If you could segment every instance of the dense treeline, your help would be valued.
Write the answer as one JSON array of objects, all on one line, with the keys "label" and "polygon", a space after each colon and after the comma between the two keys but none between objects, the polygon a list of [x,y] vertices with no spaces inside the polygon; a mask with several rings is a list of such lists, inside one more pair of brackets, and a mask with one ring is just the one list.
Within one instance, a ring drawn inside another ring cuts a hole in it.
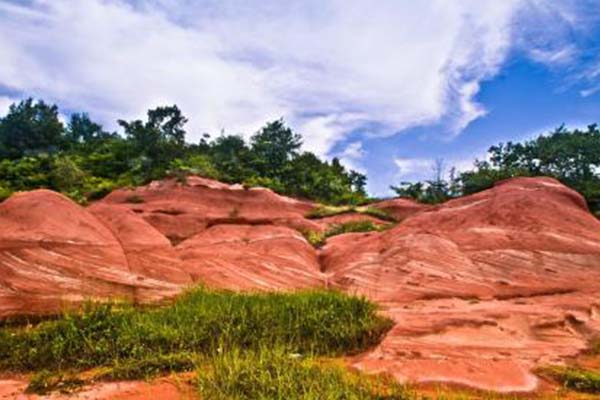
[{"label": "dense treeline", "polygon": [[153,180],[171,176],[182,178],[187,174],[195,174],[228,182],[244,183],[249,186],[264,186],[284,194],[335,204],[364,202],[366,198],[366,177],[354,171],[345,169],[336,157],[330,162],[322,161],[311,152],[301,152],[302,139],[280,120],[270,122],[252,136],[248,144],[240,135],[219,135],[213,139],[206,133],[198,143],[186,143],[186,119],[177,106],[159,107],[148,111],[146,120],[118,121],[122,134],[106,131],[86,114],[73,114],[65,127],[60,120],[58,106],[28,99],[11,106],[6,116],[0,120],[0,200],[7,197],[13,192],[43,187],[61,191],[81,203],[103,196],[115,188],[141,185]]},{"label": "dense treeline", "polygon": [[476,160],[473,170],[456,174],[452,170],[449,179],[443,178],[441,161],[437,163],[433,180],[414,183],[403,182],[400,186],[391,186],[399,195],[412,197],[424,202],[437,203],[456,197],[474,193],[491,187],[496,181],[518,176],[552,176],[581,193],[586,199],[591,209],[596,212],[600,211],[600,131],[595,123],[584,130],[577,129],[570,130],[562,126],[547,134],[521,143],[501,143],[488,149],[488,160]]},{"label": "dense treeline", "polygon": [[[84,114],[72,114],[66,126],[60,121],[58,106],[28,99],[11,106],[6,116],[0,119],[0,201],[14,192],[44,187],[60,191],[82,203],[101,197],[118,187],[143,185],[152,180],[173,177],[182,179],[188,174],[195,174],[232,183],[243,183],[248,186],[264,186],[283,194],[334,204],[358,204],[366,201],[366,176],[345,169],[336,158],[329,162],[320,160],[314,153],[301,151],[302,138],[279,120],[268,123],[246,141],[239,135],[220,134],[213,138],[206,133],[198,143],[186,143],[186,118],[177,106],[159,107],[148,111],[146,120],[117,121],[123,132],[108,132]],[[521,143],[502,143],[489,147],[487,161],[475,160],[473,170],[457,173],[452,168],[448,178],[444,177],[443,162],[437,161],[433,179],[421,182],[404,182],[391,188],[399,195],[411,197],[421,202],[436,203],[489,188],[497,181],[517,176],[552,176],[583,194],[593,211],[600,211],[600,131],[597,125],[590,125],[584,130],[569,130],[562,126],[550,133]]]}]

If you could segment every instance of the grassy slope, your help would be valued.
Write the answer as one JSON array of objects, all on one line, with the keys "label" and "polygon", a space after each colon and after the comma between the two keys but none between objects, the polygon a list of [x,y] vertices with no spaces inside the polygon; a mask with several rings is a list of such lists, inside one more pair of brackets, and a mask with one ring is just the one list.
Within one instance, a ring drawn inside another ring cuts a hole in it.
[{"label": "grassy slope", "polygon": [[[295,389],[305,387],[308,393],[316,393],[322,398],[371,398],[365,395],[371,389],[346,378],[340,370],[323,367],[314,362],[316,356],[335,356],[358,353],[378,343],[391,326],[391,321],[377,315],[376,306],[366,300],[330,291],[307,291],[290,294],[265,293],[243,294],[197,288],[180,297],[172,306],[156,309],[138,309],[127,305],[105,304],[89,305],[83,312],[66,314],[55,320],[43,322],[33,327],[0,328],[0,370],[19,372],[36,372],[29,389],[40,392],[81,384],[77,374],[83,370],[95,369],[94,379],[134,379],[175,371],[199,369],[199,390],[217,399],[220,391],[232,394],[231,390],[244,392],[243,385],[251,386],[259,398],[268,398],[274,389],[285,391],[284,385],[293,384]],[[343,393],[359,393],[355,396],[333,397],[325,394],[332,391]],[[376,398],[404,398],[402,390],[390,387],[389,392],[395,391],[394,397],[371,397]],[[206,386],[207,376],[225,387]],[[241,386],[229,389],[227,381],[234,378]]]}]

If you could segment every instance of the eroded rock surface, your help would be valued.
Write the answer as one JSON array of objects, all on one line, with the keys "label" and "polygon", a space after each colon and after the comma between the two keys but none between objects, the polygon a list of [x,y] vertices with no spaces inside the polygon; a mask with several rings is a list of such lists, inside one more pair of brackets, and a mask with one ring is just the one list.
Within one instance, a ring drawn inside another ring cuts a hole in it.
[{"label": "eroded rock surface", "polygon": [[157,181],[146,186],[133,189],[122,189],[115,191],[102,200],[103,203],[118,204],[128,207],[142,216],[145,220],[170,239],[175,245],[214,225],[227,224],[266,225],[288,226],[296,229],[321,230],[320,225],[303,217],[315,206],[311,203],[297,200],[282,196],[263,188],[246,189],[241,185],[230,185],[198,177],[189,177],[185,184],[173,180]]},{"label": "eroded rock surface", "polygon": [[589,339],[600,332],[598,306],[600,291],[600,222],[590,215],[581,196],[551,179],[515,179],[500,184],[491,190],[450,202],[412,217],[392,230],[379,234],[347,235],[333,238],[323,251],[322,259],[331,284],[349,292],[362,294],[382,304],[397,324],[378,348],[358,361],[357,366],[369,370],[385,370],[404,380],[453,382],[481,388],[502,391],[534,390],[538,380],[529,372],[535,364],[557,362],[584,349]]},{"label": "eroded rock surface", "polygon": [[287,227],[263,225],[228,225],[214,226],[181,243],[177,248],[185,268],[195,279],[210,286],[241,290],[255,289],[268,290],[297,289],[324,286],[325,280],[321,272],[315,250],[299,232]]},{"label": "eroded rock surface", "polygon": [[385,232],[344,234],[330,238],[324,248],[316,251],[304,238],[300,230],[325,230],[333,224],[371,218],[353,214],[318,220],[304,218],[314,204],[289,199],[264,189],[250,189],[192,177],[187,185],[172,181],[158,182],[133,190],[119,190],[86,209],[53,192],[41,190],[15,195],[0,206],[0,318],[15,314],[51,312],[87,296],[100,298],[117,297],[146,302],[172,296],[194,282],[237,290],[288,290],[311,287],[332,287],[366,296],[379,304],[397,324],[377,349],[356,358],[355,366],[368,372],[387,371],[402,380],[450,382],[499,391],[533,391],[539,382],[530,371],[535,365],[561,361],[585,348],[589,339],[600,334],[600,222],[589,213],[581,196],[550,178],[521,178],[500,183],[492,189],[431,208],[401,198],[375,204],[403,221]]},{"label": "eroded rock surface", "polygon": [[121,245],[112,233],[93,215],[67,198],[55,192],[44,190],[17,194],[0,204],[0,292],[0,318],[17,314],[36,314],[54,312],[72,303],[77,303],[90,298],[121,298],[133,301],[146,296],[163,297],[172,292],[175,288],[163,279],[158,280],[134,273],[130,269]]},{"label": "eroded rock surface", "polygon": [[184,269],[177,253],[167,238],[137,214],[123,206],[100,203],[96,203],[87,209],[104,225],[110,230],[119,242],[126,257],[129,268],[132,272],[155,279],[177,284],[192,284],[192,278]]}]

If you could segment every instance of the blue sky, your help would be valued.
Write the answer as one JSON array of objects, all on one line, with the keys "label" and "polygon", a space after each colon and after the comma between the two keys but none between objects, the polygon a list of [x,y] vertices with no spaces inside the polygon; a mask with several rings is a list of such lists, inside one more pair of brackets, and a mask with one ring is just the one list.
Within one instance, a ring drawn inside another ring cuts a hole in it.
[{"label": "blue sky", "polygon": [[177,103],[190,120],[188,140],[197,140],[203,132],[253,133],[267,120],[282,117],[305,138],[305,148],[325,157],[340,156],[345,164],[368,174],[371,194],[387,195],[389,184],[430,177],[432,161],[444,158],[447,168],[467,169],[474,158],[484,158],[487,147],[498,142],[528,138],[562,124],[581,126],[600,121],[600,0],[434,0],[423,2],[404,0],[370,2],[349,0],[260,1],[218,0],[0,0],[0,114],[12,103],[30,95],[59,104],[64,114],[83,110],[110,129],[116,129],[115,119],[140,118],[149,107]]}]

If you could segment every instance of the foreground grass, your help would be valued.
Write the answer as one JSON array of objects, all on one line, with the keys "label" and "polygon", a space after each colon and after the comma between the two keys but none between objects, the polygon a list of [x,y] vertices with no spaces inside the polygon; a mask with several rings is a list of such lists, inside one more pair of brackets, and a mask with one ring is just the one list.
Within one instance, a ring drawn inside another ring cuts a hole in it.
[{"label": "foreground grass", "polygon": [[314,400],[376,400],[396,400],[413,398],[407,389],[396,383],[383,378],[367,377],[350,373],[340,367],[320,363],[310,358],[306,359],[276,349],[243,353],[232,352],[213,358],[208,366],[198,370],[197,385],[203,398],[220,400],[267,399],[295,400],[299,399]]},{"label": "foreground grass", "polygon": [[33,327],[0,329],[0,370],[38,373],[32,383],[40,387],[56,387],[77,380],[71,376],[78,371],[101,367],[98,379],[134,379],[176,371],[193,370],[198,363],[226,354],[240,354],[268,349],[277,349],[282,353],[307,356],[335,356],[358,353],[378,343],[391,326],[391,321],[377,315],[376,306],[364,299],[329,291],[309,291],[286,294],[267,293],[243,294],[199,288],[187,293],[170,306],[158,309],[138,309],[128,305],[102,304],[89,305],[81,313],[69,313],[55,320],[42,322]]}]

